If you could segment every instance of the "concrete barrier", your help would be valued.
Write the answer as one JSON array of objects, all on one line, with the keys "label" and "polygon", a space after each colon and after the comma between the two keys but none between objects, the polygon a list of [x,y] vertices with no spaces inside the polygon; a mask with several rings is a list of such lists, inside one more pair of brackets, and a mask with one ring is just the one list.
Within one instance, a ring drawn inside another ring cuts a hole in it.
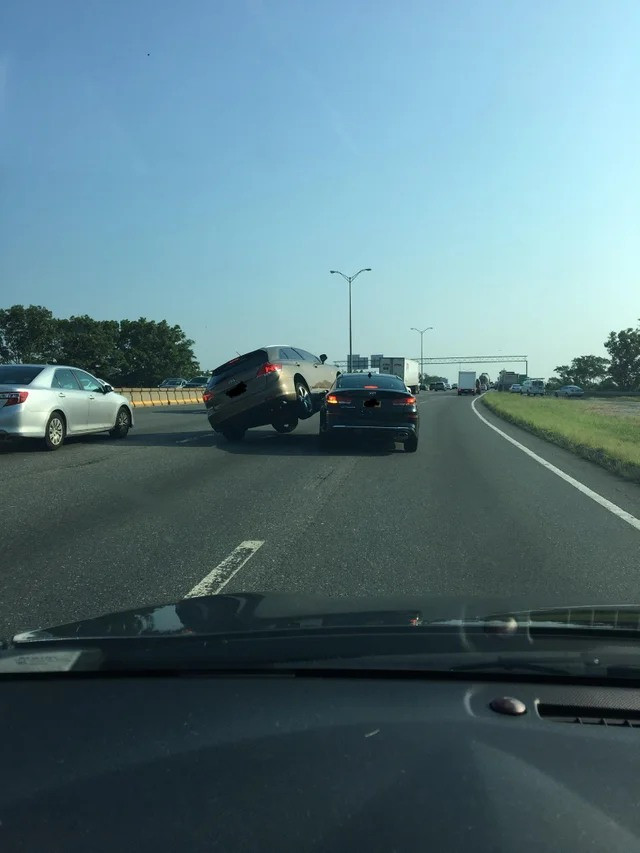
[{"label": "concrete barrier", "polygon": [[203,404],[202,395],[203,389],[198,388],[190,389],[133,388],[113,388],[117,392],[128,398],[133,407],[166,406],[176,405]]}]

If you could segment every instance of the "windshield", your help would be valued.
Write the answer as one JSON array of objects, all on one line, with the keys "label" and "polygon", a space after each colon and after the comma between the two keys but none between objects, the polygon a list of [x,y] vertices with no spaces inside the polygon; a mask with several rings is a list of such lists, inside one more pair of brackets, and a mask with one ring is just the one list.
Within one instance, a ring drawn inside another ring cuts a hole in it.
[{"label": "windshield", "polygon": [[0,384],[5,384],[10,385],[14,384],[19,385],[28,385],[41,373],[43,368],[38,366],[18,365],[0,365]]},{"label": "windshield", "polygon": [[[2,519],[0,637],[121,613],[127,627],[145,625],[144,637],[185,633],[176,628],[176,605],[209,597],[261,596],[257,619],[249,619],[253,599],[243,599],[239,631],[290,620],[299,630],[328,628],[328,600],[356,630],[381,626],[356,614],[383,613],[382,626],[447,619],[458,628],[467,618],[559,608],[640,607],[640,320],[638,236],[640,232],[640,3],[514,2],[298,2],[294,0],[134,0],[127,2],[6,2],[0,4],[0,514]],[[227,625],[223,600],[215,617]]]}]

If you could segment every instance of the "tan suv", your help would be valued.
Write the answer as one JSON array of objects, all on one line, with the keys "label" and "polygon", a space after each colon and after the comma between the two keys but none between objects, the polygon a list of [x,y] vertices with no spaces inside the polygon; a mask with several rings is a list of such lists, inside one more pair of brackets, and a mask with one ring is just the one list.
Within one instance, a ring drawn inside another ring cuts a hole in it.
[{"label": "tan suv", "polygon": [[316,356],[300,348],[279,345],[262,347],[233,359],[215,369],[207,384],[203,397],[209,421],[214,430],[221,433],[230,441],[240,441],[248,428],[271,424],[278,432],[287,433],[296,428],[299,420],[308,418],[318,411],[326,393],[340,372],[336,366],[326,364],[326,355]]}]

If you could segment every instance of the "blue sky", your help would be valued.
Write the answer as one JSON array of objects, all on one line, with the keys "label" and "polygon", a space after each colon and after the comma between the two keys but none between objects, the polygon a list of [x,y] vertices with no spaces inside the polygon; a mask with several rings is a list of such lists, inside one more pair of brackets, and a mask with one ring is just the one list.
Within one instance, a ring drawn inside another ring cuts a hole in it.
[{"label": "blue sky", "polygon": [[436,327],[425,335],[425,356],[528,353],[531,375],[549,376],[555,365],[580,354],[600,353],[608,331],[634,325],[640,314],[640,3],[632,2],[382,2],[195,0],[113,0],[109,2],[8,0],[0,8],[0,304],[43,303],[60,316],[87,313],[97,318],[145,317],[180,324],[196,342],[196,353],[205,369],[261,343],[287,342],[343,359],[348,349],[347,284],[327,271],[374,268],[354,282],[354,352],[418,355],[420,338],[409,327]]}]

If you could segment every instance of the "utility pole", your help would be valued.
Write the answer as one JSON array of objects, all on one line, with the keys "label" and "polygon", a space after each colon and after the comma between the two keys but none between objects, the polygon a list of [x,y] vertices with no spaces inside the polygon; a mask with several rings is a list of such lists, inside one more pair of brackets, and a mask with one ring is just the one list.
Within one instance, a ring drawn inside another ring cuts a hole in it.
[{"label": "utility pole", "polygon": [[427,327],[422,330],[418,329],[415,327],[411,327],[411,330],[414,330],[420,334],[420,365],[421,381],[424,373],[424,367],[423,344],[423,336],[425,332],[434,328],[435,327]]},{"label": "utility pole", "polygon": [[371,268],[363,268],[351,276],[348,276],[337,270],[330,270],[330,274],[339,274],[348,282],[349,288],[349,350],[348,371],[353,372],[352,343],[352,291],[351,287],[352,283],[360,273],[367,271],[371,271]]}]

